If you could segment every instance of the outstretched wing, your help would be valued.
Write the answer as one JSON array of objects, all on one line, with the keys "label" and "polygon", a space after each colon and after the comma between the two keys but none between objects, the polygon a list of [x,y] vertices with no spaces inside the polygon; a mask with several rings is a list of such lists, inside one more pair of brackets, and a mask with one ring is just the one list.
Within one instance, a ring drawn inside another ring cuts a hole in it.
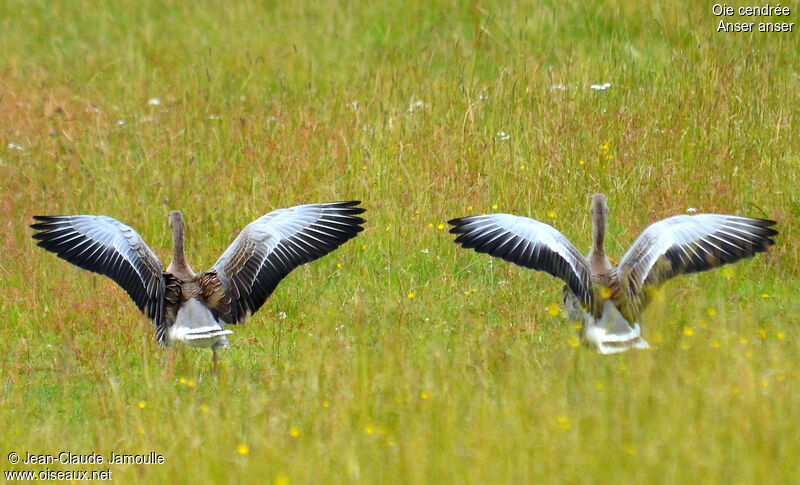
[{"label": "outstretched wing", "polygon": [[222,255],[213,267],[230,301],[229,311],[220,317],[227,323],[239,323],[260,308],[282,279],[298,266],[315,260],[331,252],[363,230],[364,219],[356,216],[366,210],[357,206],[360,201],[349,201],[303,205],[274,211],[263,216],[245,227],[232,244]]},{"label": "outstretched wing", "polygon": [[34,216],[36,223],[30,226],[36,231],[32,237],[38,241],[38,246],[54,253],[59,257],[81,268],[107,276],[113,280],[126,291],[144,315],[158,327],[163,322],[163,311],[164,280],[162,266],[157,257],[137,232],[128,226],[110,217],[89,215],[73,215],[71,216]]},{"label": "outstretched wing", "polygon": [[591,271],[584,257],[570,242],[566,237],[550,225],[529,218],[506,214],[489,214],[491,215],[474,216],[451,220],[449,224],[454,226],[449,232],[459,235],[454,242],[481,253],[486,253],[524,267],[548,273],[563,280],[574,294],[584,303],[591,307]]},{"label": "outstretched wing", "polygon": [[621,286],[627,293],[631,302],[643,309],[647,296],[643,288],[658,285],[678,275],[705,271],[743,259],[764,251],[775,242],[770,238],[778,233],[772,227],[776,221],[717,214],[699,214],[693,216],[681,215],[668,218],[652,224],[645,229],[620,261],[617,272]]}]

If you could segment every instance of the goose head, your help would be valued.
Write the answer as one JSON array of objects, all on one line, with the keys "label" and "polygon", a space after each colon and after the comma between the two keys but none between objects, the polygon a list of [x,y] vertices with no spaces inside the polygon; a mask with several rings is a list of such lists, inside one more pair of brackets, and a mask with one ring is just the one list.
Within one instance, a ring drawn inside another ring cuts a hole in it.
[{"label": "goose head", "polygon": [[593,220],[598,220],[596,219],[601,218],[604,222],[608,214],[608,208],[605,195],[601,193],[597,193],[592,196],[591,215],[592,213]]},{"label": "goose head", "polygon": [[177,231],[183,232],[184,226],[184,221],[182,212],[179,210],[172,210],[170,213],[169,222],[169,226],[173,231],[174,234]]}]

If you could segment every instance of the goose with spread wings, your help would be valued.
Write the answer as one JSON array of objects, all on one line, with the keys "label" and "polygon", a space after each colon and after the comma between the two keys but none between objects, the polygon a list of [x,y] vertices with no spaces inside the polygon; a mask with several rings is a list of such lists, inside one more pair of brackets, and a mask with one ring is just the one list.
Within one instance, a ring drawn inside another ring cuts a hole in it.
[{"label": "goose with spread wings", "polygon": [[273,211],[247,225],[209,271],[196,274],[186,260],[184,249],[184,219],[181,211],[171,211],[169,219],[173,240],[173,258],[166,271],[157,257],[135,230],[111,217],[90,215],[50,216],[35,216],[33,237],[40,247],[81,268],[108,276],[124,289],[145,316],[153,322],[157,341],[164,347],[176,341],[199,347],[209,347],[213,350],[214,376],[217,372],[217,349],[227,346],[227,335],[233,333],[221,323],[234,324],[242,322],[261,307],[282,279],[298,266],[315,260],[333,251],[362,231],[365,220],[357,216],[365,211],[356,201],[302,205]]},{"label": "goose with spread wings", "polygon": [[506,214],[495,214],[466,217],[449,221],[452,226],[450,232],[458,235],[455,242],[481,253],[486,253],[524,267],[548,273],[564,281],[564,303],[570,318],[581,323],[580,336],[583,342],[604,354],[621,352],[631,348],[647,348],[648,344],[641,336],[639,319],[648,302],[648,295],[655,287],[678,275],[705,271],[751,257],[774,244],[772,237],[778,234],[772,220],[715,214],[679,215],[662,220],[647,227],[622,258],[616,268],[612,266],[604,248],[608,208],[604,194],[594,194],[591,206],[593,242],[589,255],[584,257],[567,238],[550,225],[529,218]]}]

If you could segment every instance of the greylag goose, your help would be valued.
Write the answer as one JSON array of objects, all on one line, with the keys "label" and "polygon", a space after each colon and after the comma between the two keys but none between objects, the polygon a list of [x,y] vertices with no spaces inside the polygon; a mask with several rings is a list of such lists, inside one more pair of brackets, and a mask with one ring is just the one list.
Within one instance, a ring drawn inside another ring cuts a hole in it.
[{"label": "greylag goose", "polygon": [[[273,211],[247,225],[209,271],[196,274],[186,260],[184,249],[184,219],[181,211],[171,211],[169,221],[173,239],[173,258],[166,272],[155,254],[132,228],[110,217],[89,215],[51,216],[35,216],[36,223],[31,226],[39,246],[84,269],[108,276],[126,291],[144,315],[154,323],[156,340],[164,347],[176,341],[197,347],[211,347],[213,354],[214,376],[217,372],[217,350],[228,345],[226,335],[233,333],[220,323],[239,324],[260,308],[282,279],[298,266],[326,255],[362,231],[365,220],[357,216],[365,211],[357,201],[302,205]],[[170,354],[170,374],[174,356]]]},{"label": "greylag goose", "polygon": [[608,206],[604,194],[594,194],[591,206],[593,245],[586,258],[562,234],[550,225],[529,218],[506,214],[495,214],[467,217],[451,220],[451,233],[457,234],[456,243],[530,269],[546,272],[564,281],[564,304],[570,318],[582,324],[579,333],[582,341],[604,354],[621,352],[630,348],[647,348],[648,344],[641,336],[639,320],[648,302],[648,294],[653,288],[678,275],[706,271],[765,251],[775,242],[770,238],[778,234],[772,227],[775,221],[718,214],[677,215],[654,223],[647,227],[625,254],[617,267],[613,267],[604,250]]}]

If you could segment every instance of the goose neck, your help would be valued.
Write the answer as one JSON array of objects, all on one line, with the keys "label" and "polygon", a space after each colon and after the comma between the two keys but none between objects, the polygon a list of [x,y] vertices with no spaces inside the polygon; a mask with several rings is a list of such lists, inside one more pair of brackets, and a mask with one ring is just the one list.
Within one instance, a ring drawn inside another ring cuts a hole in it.
[{"label": "goose neck", "polygon": [[185,229],[183,217],[181,211],[173,211],[170,215],[170,225],[172,229],[173,243],[173,258],[170,267],[171,272],[193,275],[193,272],[186,260],[184,245],[184,233]]}]

